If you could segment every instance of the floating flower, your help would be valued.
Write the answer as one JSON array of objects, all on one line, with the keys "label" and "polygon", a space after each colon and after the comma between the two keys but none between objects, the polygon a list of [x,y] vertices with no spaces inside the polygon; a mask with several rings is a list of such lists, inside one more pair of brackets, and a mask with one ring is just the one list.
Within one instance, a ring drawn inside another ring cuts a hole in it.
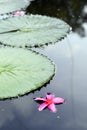
[{"label": "floating flower", "polygon": [[26,13],[23,11],[17,11],[13,13],[13,16],[22,16]]},{"label": "floating flower", "polygon": [[34,99],[35,101],[40,102],[41,102],[40,106],[39,106],[38,110],[41,111],[47,107],[48,109],[55,113],[57,110],[55,106],[57,104],[61,104],[65,102],[66,101],[62,98],[58,97],[54,97],[54,95],[49,93],[47,93],[46,98],[44,98],[38,97]]}]

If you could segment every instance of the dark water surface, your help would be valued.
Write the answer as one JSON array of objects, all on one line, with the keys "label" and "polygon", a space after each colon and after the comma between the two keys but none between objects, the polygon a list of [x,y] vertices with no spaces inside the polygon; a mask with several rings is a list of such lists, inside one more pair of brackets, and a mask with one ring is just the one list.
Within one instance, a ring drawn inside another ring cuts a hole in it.
[{"label": "dark water surface", "polygon": [[[56,74],[50,82],[46,87],[42,87],[40,91],[35,91],[35,92],[25,96],[10,100],[0,101],[0,130],[49,130],[87,130],[87,22],[87,13],[86,0],[81,1],[79,0],[70,0],[72,1],[66,0],[64,3],[64,0],[37,0],[33,2],[32,2],[31,6],[27,10],[32,13],[37,14],[42,14],[52,16],[59,17],[64,20],[73,27],[73,32],[66,38],[60,42],[54,45],[50,45],[44,48],[38,49],[33,49],[38,51],[41,53],[46,55],[53,60],[56,66]],[[47,109],[41,112],[37,111],[38,105],[35,101],[34,103],[33,98],[35,97],[42,96],[44,97],[47,92],[51,92],[57,96],[64,98],[66,100],[66,104],[61,105],[57,105],[57,113],[53,113],[48,110]]]}]

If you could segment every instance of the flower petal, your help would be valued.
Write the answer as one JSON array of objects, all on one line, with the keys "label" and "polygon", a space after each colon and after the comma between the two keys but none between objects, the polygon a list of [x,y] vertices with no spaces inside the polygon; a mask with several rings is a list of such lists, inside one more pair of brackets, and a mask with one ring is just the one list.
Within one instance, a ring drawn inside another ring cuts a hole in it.
[{"label": "flower petal", "polygon": [[54,97],[54,95],[52,94],[47,93],[46,98],[50,100],[52,100]]},{"label": "flower petal", "polygon": [[53,99],[54,104],[58,104],[66,102],[65,101],[63,98],[57,97]]},{"label": "flower petal", "polygon": [[48,107],[51,111],[55,113],[57,111],[54,103],[50,104]]},{"label": "flower petal", "polygon": [[23,11],[17,11],[13,13],[13,16],[22,16],[26,13]]},{"label": "flower petal", "polygon": [[43,103],[39,106],[38,110],[41,111],[48,106],[45,102]]},{"label": "flower petal", "polygon": [[47,99],[38,97],[33,100],[37,101],[47,101],[45,100]]}]

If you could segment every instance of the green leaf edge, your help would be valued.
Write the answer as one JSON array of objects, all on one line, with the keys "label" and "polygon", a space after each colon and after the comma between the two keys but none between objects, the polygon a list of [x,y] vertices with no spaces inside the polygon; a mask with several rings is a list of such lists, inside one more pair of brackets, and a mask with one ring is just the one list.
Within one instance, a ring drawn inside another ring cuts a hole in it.
[{"label": "green leaf edge", "polygon": [[[72,29],[72,27],[70,26],[64,21],[69,27],[65,35],[63,36],[59,39],[55,40],[55,42],[50,42],[42,44],[38,44],[38,42],[36,45],[32,45],[31,47],[31,45],[23,47],[21,46],[19,46],[19,48],[33,48],[33,47],[37,48],[38,46],[38,48],[43,47],[50,45],[54,45],[55,44],[66,38],[68,34],[69,35],[71,33]],[[18,46],[14,45],[13,46],[11,45],[7,45],[7,44],[2,42],[1,40],[0,43],[0,44],[8,47],[16,47]],[[5,19],[1,19],[4,20],[9,19],[7,18]],[[53,18],[53,17],[48,16],[48,17]],[[28,14],[28,15],[32,15],[33,14]],[[45,16],[47,15],[43,15],[43,17]],[[21,17],[23,16],[18,16]],[[27,14],[25,15],[27,16]],[[36,13],[36,15],[37,15],[37,14]],[[14,18],[14,17],[13,16],[13,18]],[[55,18],[55,17],[54,16],[54,18]],[[61,19],[60,18],[60,20],[61,20]],[[62,21],[63,21],[63,20],[62,19]]]},{"label": "green leaf edge", "polygon": [[[53,61],[45,55],[42,54],[33,50],[30,49],[26,49],[28,50],[29,50],[36,54],[36,55],[40,55],[48,59],[50,62],[54,67],[53,74],[45,81],[41,84],[37,86],[36,87],[31,89],[31,90],[24,92],[21,94],[19,94],[15,96],[1,97],[0,96],[0,101],[3,100],[11,99],[21,97],[29,94],[41,89],[41,88],[46,86],[46,85],[50,83],[50,82],[53,78],[56,72],[56,67]],[[7,46],[4,48],[9,48]],[[27,50],[25,49],[27,48],[22,48],[24,49]],[[12,46],[12,48],[13,48],[13,47]]]}]

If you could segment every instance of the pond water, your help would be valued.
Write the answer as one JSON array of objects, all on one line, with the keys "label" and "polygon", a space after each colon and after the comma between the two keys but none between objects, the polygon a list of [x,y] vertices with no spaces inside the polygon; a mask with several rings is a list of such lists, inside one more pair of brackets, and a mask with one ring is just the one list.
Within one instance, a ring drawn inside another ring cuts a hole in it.
[{"label": "pond water", "polygon": [[[62,19],[72,26],[73,30],[67,37],[58,43],[54,45],[50,45],[46,47],[37,49],[38,48],[32,48],[35,50],[49,57],[55,63],[56,69],[56,73],[52,80],[45,86],[41,88],[41,89],[27,95],[15,99],[9,100],[0,101],[0,130],[36,130],[34,129],[41,130],[49,130],[47,129],[54,130],[87,130],[87,22],[87,13],[86,0],[81,1],[77,0],[66,1],[62,0],[36,0],[28,7],[27,11],[34,14],[42,14],[57,17]],[[46,109],[44,111],[40,112],[38,110],[38,104],[32,99],[39,96],[44,97],[48,91],[49,92],[50,92],[57,96],[61,97],[65,99],[66,103],[61,105],[56,105],[57,109],[57,113],[53,113]]]}]

